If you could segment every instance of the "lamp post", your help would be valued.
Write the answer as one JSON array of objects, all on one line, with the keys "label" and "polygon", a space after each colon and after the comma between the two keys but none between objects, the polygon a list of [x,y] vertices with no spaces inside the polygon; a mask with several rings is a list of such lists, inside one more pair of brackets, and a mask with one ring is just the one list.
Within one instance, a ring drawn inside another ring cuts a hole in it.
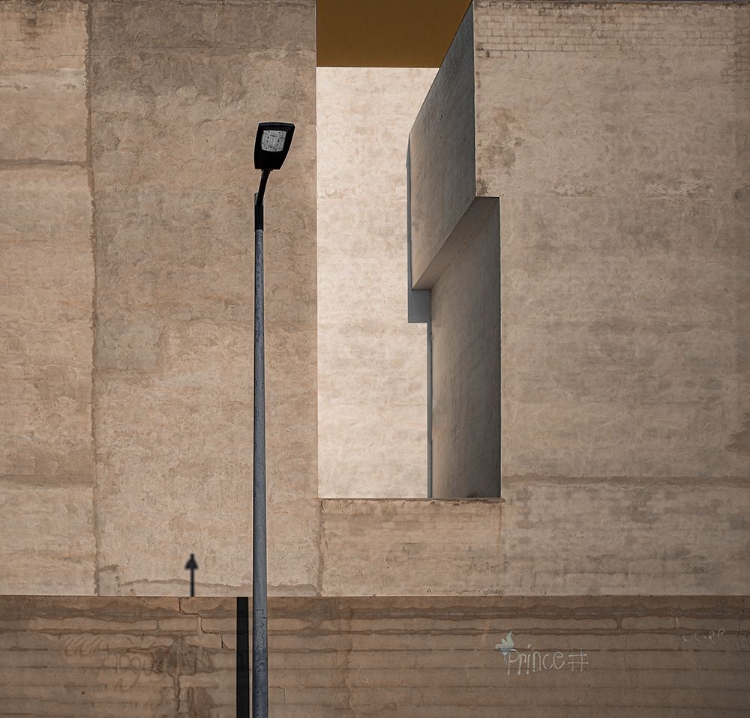
[{"label": "lamp post", "polygon": [[268,718],[268,673],[266,505],[265,413],[264,318],[264,278],[263,253],[264,209],[263,200],[270,171],[281,168],[289,150],[294,130],[294,124],[271,122],[259,124],[256,138],[254,156],[255,168],[262,171],[259,189],[255,196],[255,267],[254,316],[254,412],[253,435],[253,550],[252,697],[252,718]]}]

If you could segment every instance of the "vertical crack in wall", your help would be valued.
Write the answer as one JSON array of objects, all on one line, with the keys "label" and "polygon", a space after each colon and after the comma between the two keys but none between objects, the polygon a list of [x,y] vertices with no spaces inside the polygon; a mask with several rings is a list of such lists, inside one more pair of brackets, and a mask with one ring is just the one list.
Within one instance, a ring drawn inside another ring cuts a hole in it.
[{"label": "vertical crack in wall", "polygon": [[354,647],[354,636],[352,630],[352,620],[354,616],[352,609],[348,608],[345,613],[347,615],[342,615],[340,621],[341,630],[340,635],[345,635],[347,639],[346,645],[342,650],[342,659],[341,663],[342,675],[342,687],[346,689],[346,704],[345,708],[347,714],[356,718],[357,712],[353,705],[354,691],[357,687],[352,684],[352,678],[358,677],[358,673],[352,673],[355,667],[352,662]]},{"label": "vertical crack in wall", "polygon": [[325,541],[324,505],[322,500],[318,498],[317,503],[318,525],[318,564],[315,590],[317,596],[322,596],[324,589],[325,567],[325,561],[327,545]]},{"label": "vertical crack in wall", "polygon": [[93,280],[92,305],[92,313],[91,317],[92,331],[91,392],[91,426],[93,461],[92,514],[95,549],[94,580],[94,593],[99,596],[101,592],[100,579],[101,551],[100,530],[98,512],[98,489],[96,411],[97,398],[96,385],[97,345],[97,265],[96,260],[97,238],[97,221],[95,197],[95,184],[92,149],[92,64],[93,42],[93,7],[92,0],[88,0],[87,5],[86,23],[87,27],[87,40],[85,66],[86,100],[87,108],[86,147],[86,163],[91,201],[91,236]]}]

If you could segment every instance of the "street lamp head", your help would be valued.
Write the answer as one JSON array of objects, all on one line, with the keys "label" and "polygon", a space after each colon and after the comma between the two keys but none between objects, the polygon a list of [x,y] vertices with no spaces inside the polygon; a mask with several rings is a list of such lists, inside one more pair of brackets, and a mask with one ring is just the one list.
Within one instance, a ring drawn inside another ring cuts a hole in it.
[{"label": "street lamp head", "polygon": [[279,122],[259,122],[256,138],[254,156],[255,168],[266,171],[280,169],[288,153],[295,128],[294,124]]}]

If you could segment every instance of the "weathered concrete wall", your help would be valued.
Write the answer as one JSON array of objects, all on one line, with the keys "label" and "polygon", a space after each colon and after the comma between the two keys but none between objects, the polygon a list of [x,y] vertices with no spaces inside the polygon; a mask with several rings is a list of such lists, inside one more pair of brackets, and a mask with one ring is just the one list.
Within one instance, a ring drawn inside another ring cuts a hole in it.
[{"label": "weathered concrete wall", "polygon": [[242,3],[96,2],[92,10],[92,142],[96,208],[97,318],[95,413],[97,445],[98,591],[102,593],[172,594],[185,591],[184,563],[190,552],[197,554],[206,584],[219,593],[247,590],[251,580],[253,280],[252,199],[260,175],[253,169],[252,150],[258,120],[281,119],[297,123],[294,144],[284,169],[271,177],[266,203],[266,331],[269,516],[269,581],[278,590],[310,592],[317,580],[318,534],[316,422],[315,129],[315,22],[313,1],[282,3],[257,0]]},{"label": "weathered concrete wall", "polygon": [[432,494],[435,498],[500,496],[500,319],[500,246],[499,207],[496,201],[494,209],[481,227],[462,241],[459,253],[441,274],[431,291],[432,377]]},{"label": "weathered concrete wall", "polygon": [[[501,3],[482,0],[473,8],[476,115],[476,202],[501,198],[502,384],[503,572],[494,589],[521,593],[676,592],[746,591],[750,454],[746,450],[750,366],[747,362],[750,270],[747,232],[750,8],[746,5]],[[434,115],[452,117],[455,92],[430,97]],[[411,175],[413,196],[434,183],[429,171]],[[448,236],[465,236],[467,212]],[[415,123],[411,146],[419,146],[425,128]],[[378,546],[368,546],[361,561],[380,555]],[[431,159],[441,177],[444,150]],[[455,419],[452,432],[461,435],[462,421]],[[459,195],[465,186],[458,175],[454,180]],[[418,237],[417,216],[412,215],[412,233]],[[434,366],[444,361],[436,346]],[[457,244],[459,259],[469,249]]]},{"label": "weathered concrete wall", "polygon": [[743,59],[750,36],[747,5],[695,4],[590,4],[563,6],[541,3],[476,2],[477,192],[502,198],[503,321],[503,475],[520,475],[747,478],[750,464],[746,425],[750,410],[746,345],[749,316],[750,255],[747,190],[750,168],[747,161],[750,68]]},{"label": "weathered concrete wall", "polygon": [[[534,716],[642,716],[652,718],[675,714],[692,718],[741,715],[749,701],[750,641],[745,615],[747,598],[670,597],[663,599],[484,598],[272,599],[269,626],[269,676],[271,709],[274,716],[325,718],[351,716],[497,716],[499,711]],[[234,600],[101,598],[72,600],[40,598],[0,599],[0,711],[3,715],[144,717],[188,715],[200,718],[235,716],[236,672],[236,609]]]},{"label": "weathered concrete wall", "polygon": [[473,36],[473,9],[469,8],[413,125],[409,144],[411,187],[411,244],[413,283],[416,288],[429,290],[454,254],[454,242],[448,241],[454,229],[471,205],[476,195],[475,130]]},{"label": "weathered concrete wall", "polygon": [[322,501],[321,564],[321,593],[328,596],[496,594],[513,591],[504,581],[504,556],[502,542],[503,510],[502,500],[445,501],[439,500],[330,500]]},{"label": "weathered concrete wall", "polygon": [[185,715],[205,717],[234,716],[236,700],[236,600],[102,597],[92,598],[0,597],[0,715],[69,716],[73,717],[100,716],[168,716]]},{"label": "weathered concrete wall", "polygon": [[5,1],[0,6],[0,397],[0,523],[2,527],[0,593],[93,593],[95,552],[93,525],[94,455],[91,426],[92,305],[94,278],[91,235],[92,212],[87,165],[86,47],[86,6],[77,2],[34,3]]},{"label": "weathered concrete wall", "polygon": [[[90,2],[87,86],[86,4],[60,2],[0,4],[2,125],[0,248],[2,252],[0,511],[3,530],[1,593],[186,593],[185,558],[197,553],[201,593],[244,593],[250,584],[251,296],[250,200],[258,179],[249,156],[257,119],[292,118],[300,128],[287,166],[273,178],[268,197],[267,244],[271,593],[746,594],[750,577],[747,399],[750,394],[747,223],[748,219],[748,6],[479,4],[476,23],[507,19],[477,47],[479,147],[478,180],[457,225],[438,235],[445,245],[501,196],[505,299],[504,483],[504,502],[317,501],[314,42],[313,3]],[[518,44],[512,38],[555,30],[513,15],[560,23],[559,38],[588,37],[592,42]],[[562,103],[532,69],[577,100],[575,107]],[[375,239],[387,235],[390,220],[372,212]],[[93,402],[91,298],[96,299]],[[96,251],[92,263],[92,186]],[[586,88],[570,75],[590,73]],[[514,92],[498,92],[497,76]]]},{"label": "weathered concrete wall", "polygon": [[319,68],[317,73],[318,163],[318,410],[319,496],[324,497],[425,497],[427,493],[426,330],[423,324],[408,324],[404,280],[407,274],[406,239],[406,189],[405,162],[408,133],[436,70],[392,68]]},{"label": "weathered concrete wall", "polygon": [[748,591],[750,572],[750,493],[742,480],[712,483],[686,479],[561,479],[557,477],[511,477],[503,479],[503,499],[458,501],[357,501],[327,500],[323,502],[322,551],[322,592],[326,595],[599,595],[742,594]]}]

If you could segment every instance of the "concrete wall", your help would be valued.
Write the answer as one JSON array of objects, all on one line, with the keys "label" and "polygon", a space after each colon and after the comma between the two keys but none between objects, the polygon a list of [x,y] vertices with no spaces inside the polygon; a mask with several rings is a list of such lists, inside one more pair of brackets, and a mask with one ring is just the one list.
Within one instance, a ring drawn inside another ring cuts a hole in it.
[{"label": "concrete wall", "polygon": [[[560,592],[595,582],[604,591],[635,573],[646,593],[672,582],[663,571],[678,570],[683,585],[705,590],[741,591],[746,579],[723,560],[727,551],[748,550],[748,524],[736,510],[750,505],[747,417],[750,410],[748,347],[750,255],[747,233],[750,8],[746,5],[587,4],[566,6],[531,3],[509,4],[479,1],[476,8],[477,193],[500,197],[502,220],[502,469],[507,521],[505,548],[510,564],[528,576],[513,582],[524,592],[550,579]],[[695,513],[709,517],[710,537],[693,534]],[[533,539],[517,532],[521,515]],[[640,542],[651,535],[651,549]]]},{"label": "concrete wall", "polygon": [[707,481],[749,476],[750,458],[745,429],[750,407],[746,353],[749,318],[750,246],[747,241],[748,66],[742,59],[750,39],[748,6],[697,3],[693,5],[614,4],[557,6],[541,3],[506,3],[478,0],[476,14],[477,192],[501,198],[503,287],[503,419],[503,475],[701,477]]},{"label": "concrete wall", "polygon": [[322,590],[325,595],[597,595],[744,594],[750,575],[750,502],[745,481],[710,482],[686,479],[657,482],[627,479],[561,479],[557,477],[503,477],[502,499],[451,501],[323,501],[322,547]]},{"label": "concrete wall", "polygon": [[427,491],[426,331],[424,325],[407,323],[407,293],[403,290],[407,273],[406,238],[406,149],[409,129],[435,75],[436,70],[393,68],[319,68],[317,73],[318,161],[318,410],[319,496],[326,497],[426,497]]},{"label": "concrete wall", "polygon": [[[476,716],[490,718],[507,711],[532,716],[643,716],[653,718],[677,714],[691,718],[742,715],[749,699],[750,642],[745,618],[747,598],[701,598],[673,596],[668,598],[536,599],[483,598],[275,599],[270,604],[269,655],[270,704],[274,716],[290,718],[301,715],[319,718],[386,715],[403,717]],[[236,675],[236,610],[234,600],[105,598],[72,600],[0,598],[0,698],[2,715],[143,717],[185,715],[197,718],[228,718],[235,715]]]},{"label": "concrete wall", "polygon": [[432,493],[433,497],[491,497],[500,495],[500,318],[500,244],[499,207],[496,201],[494,209],[483,225],[461,243],[461,250],[440,276],[431,291],[432,370]]},{"label": "concrete wall", "polygon": [[93,529],[94,455],[92,436],[92,302],[94,287],[94,265],[92,255],[92,210],[87,159],[86,50],[86,7],[78,2],[52,2],[43,8],[29,2],[0,3],[0,303],[0,523],[3,527],[0,558],[3,567],[0,591],[41,592],[92,593],[96,551]]},{"label": "concrete wall", "polygon": [[259,180],[251,159],[257,121],[278,117],[298,124],[294,146],[284,170],[273,175],[267,198],[266,290],[269,488],[270,581],[284,590],[310,592],[318,577],[315,211],[315,21],[313,0],[283,4],[251,0],[237,3],[113,2],[8,2],[0,7],[2,69],[0,171],[4,212],[0,225],[2,313],[2,391],[9,397],[0,410],[0,474],[4,528],[2,593],[180,593],[187,583],[183,563],[192,551],[202,560],[206,584],[218,592],[246,590],[251,580],[252,354],[252,196]]},{"label": "concrete wall", "polygon": [[[478,145],[473,196],[444,236],[459,270],[473,228],[501,202],[504,305],[503,501],[317,500],[314,16],[312,3],[95,2],[88,5],[61,2],[1,4],[3,114],[2,212],[2,441],[2,593],[187,593],[186,558],[196,553],[201,594],[247,593],[250,580],[250,475],[251,197],[257,178],[249,156],[256,120],[279,114],[300,126],[288,165],[271,180],[267,217],[270,569],[271,594],[746,594],[750,569],[747,427],[749,313],[747,289],[748,29],[747,6],[478,4],[473,17],[487,44],[511,29],[520,37],[541,17],[552,40],[581,35],[600,41],[579,50],[539,40],[539,49],[476,47]],[[545,88],[559,86],[579,100],[571,107]],[[590,88],[570,80],[571,71],[590,73]],[[679,92],[648,84],[668,74]],[[661,164],[647,176],[640,168],[653,154]],[[361,276],[374,277],[369,253]],[[549,183],[537,172],[559,172]]]},{"label": "concrete wall", "polygon": [[431,291],[431,496],[439,498],[499,496],[500,485],[500,238],[498,201],[477,196],[476,133],[475,109],[474,8],[469,8],[411,130],[409,154],[410,192],[410,245],[413,288]]},{"label": "concrete wall", "polygon": [[[477,202],[501,201],[502,373],[503,587],[522,592],[668,591],[673,582],[702,593],[723,585],[728,592],[742,592],[747,580],[732,565],[737,559],[745,572],[749,528],[742,514],[749,508],[747,435],[750,256],[747,243],[749,8],[743,4],[567,4],[536,2],[501,3],[481,0],[472,11],[476,129],[475,165]],[[436,197],[447,148],[439,144],[430,160],[436,171],[411,175],[413,197]],[[430,98],[433,115],[453,117],[455,94],[447,88]],[[419,232],[420,209],[412,215],[413,262],[435,239]],[[425,130],[418,121],[412,131],[412,149],[424,142]],[[463,238],[469,211],[447,234]],[[447,434],[461,435],[464,426],[457,413]],[[471,245],[454,243],[454,265]],[[695,535],[696,512],[709,535]],[[454,179],[458,196],[465,191],[460,172]],[[467,473],[467,464],[454,471],[456,483]],[[480,318],[471,311],[460,327]],[[434,366],[445,363],[436,346]],[[467,45],[461,32],[453,49]],[[463,294],[475,291],[466,279]],[[439,271],[450,277],[453,264]]]},{"label": "concrete wall", "polygon": [[298,124],[287,165],[270,179],[266,208],[266,280],[269,531],[275,537],[269,552],[269,581],[307,591],[317,577],[315,214],[315,51],[314,2],[277,3],[260,0],[238,4],[94,3],[92,25],[92,137],[97,239],[97,322],[95,412],[98,451],[97,478],[99,593],[170,593],[182,591],[184,561],[192,551],[203,558],[205,581],[221,592],[248,586],[251,580],[252,381],[253,303],[252,198],[260,175],[253,169],[252,150],[258,120],[283,119]]},{"label": "concrete wall", "polygon": [[454,242],[448,241],[455,227],[470,207],[476,195],[474,78],[473,37],[473,8],[470,7],[457,33],[412,127],[409,145],[411,189],[410,208],[412,271],[414,288],[429,289],[455,254]]}]

